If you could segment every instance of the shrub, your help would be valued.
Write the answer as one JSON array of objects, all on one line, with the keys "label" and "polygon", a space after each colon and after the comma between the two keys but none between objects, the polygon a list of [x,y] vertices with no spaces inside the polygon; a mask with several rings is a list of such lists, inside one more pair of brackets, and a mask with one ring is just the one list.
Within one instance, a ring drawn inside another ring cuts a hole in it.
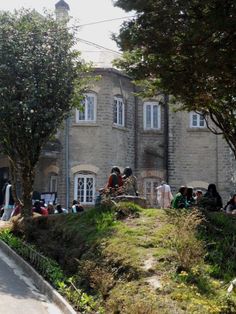
[{"label": "shrub", "polygon": [[189,270],[200,263],[203,263],[204,258],[205,254],[204,246],[204,242],[197,238],[197,233],[199,225],[203,222],[203,216],[198,210],[194,209],[190,211],[184,210],[168,210],[168,216],[170,221],[173,225],[173,228],[171,229],[167,243],[175,253],[177,261],[179,271],[184,270]]},{"label": "shrub", "polygon": [[82,260],[84,261],[79,261],[78,274],[77,272],[78,284],[81,286],[85,286],[83,287],[87,290],[92,289],[97,293],[98,293],[103,296],[104,299],[107,296],[109,291],[110,291],[114,284],[114,278],[112,274],[106,269],[105,265],[100,264],[99,266],[95,261],[89,260]]}]

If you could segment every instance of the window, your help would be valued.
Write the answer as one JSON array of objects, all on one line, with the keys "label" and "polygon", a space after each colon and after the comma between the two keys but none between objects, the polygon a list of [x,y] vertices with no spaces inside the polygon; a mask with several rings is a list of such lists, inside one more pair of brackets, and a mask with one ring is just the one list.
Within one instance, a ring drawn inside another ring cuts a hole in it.
[{"label": "window", "polygon": [[193,112],[191,112],[190,115],[190,127],[193,128],[204,128],[206,127],[206,123],[203,116],[200,114]]},{"label": "window", "polygon": [[94,204],[95,192],[95,178],[93,175],[89,174],[79,174],[75,176],[74,198],[76,201],[77,199],[79,200],[81,204],[90,205]]},{"label": "window", "polygon": [[157,195],[156,188],[160,183],[160,181],[158,179],[154,178],[148,178],[144,180],[144,195],[147,200],[147,203],[152,206],[157,204]]},{"label": "window", "polygon": [[92,93],[87,93],[81,104],[81,109],[77,109],[76,112],[76,123],[87,122],[95,122],[96,120],[96,115],[97,99],[96,94]]},{"label": "window", "polygon": [[120,126],[124,126],[125,125],[124,116],[125,118],[124,111],[124,106],[123,99],[119,97],[114,97],[113,114],[113,123],[116,125]]},{"label": "window", "polygon": [[160,105],[156,102],[147,102],[145,103],[144,104],[144,129],[149,130],[147,129],[152,129],[156,130],[160,129],[160,121],[161,123],[160,114]]},{"label": "window", "polygon": [[52,192],[57,192],[57,180],[58,176],[56,175],[51,175],[50,178],[50,184],[49,191]]}]

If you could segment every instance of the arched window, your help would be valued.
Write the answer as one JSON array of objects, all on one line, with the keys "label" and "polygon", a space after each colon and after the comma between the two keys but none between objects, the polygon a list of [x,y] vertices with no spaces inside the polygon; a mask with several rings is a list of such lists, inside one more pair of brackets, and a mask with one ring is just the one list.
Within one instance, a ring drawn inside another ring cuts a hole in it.
[{"label": "arched window", "polygon": [[95,177],[93,174],[87,173],[79,173],[75,175],[74,188],[74,198],[75,200],[79,200],[81,204],[87,205],[91,205],[95,203]]},{"label": "arched window", "polygon": [[152,130],[150,129],[159,130],[161,127],[161,113],[160,106],[158,102],[145,102],[144,105],[143,109],[144,111],[144,129],[147,130]]},{"label": "arched window", "polygon": [[96,118],[97,102],[97,95],[94,93],[86,93],[84,98],[80,106],[81,107],[80,109],[76,109],[76,123],[91,122],[96,122]]},{"label": "arched window", "polygon": [[114,97],[113,110],[113,123],[118,126],[125,126],[125,108],[124,104],[123,99],[124,98],[116,96]]}]

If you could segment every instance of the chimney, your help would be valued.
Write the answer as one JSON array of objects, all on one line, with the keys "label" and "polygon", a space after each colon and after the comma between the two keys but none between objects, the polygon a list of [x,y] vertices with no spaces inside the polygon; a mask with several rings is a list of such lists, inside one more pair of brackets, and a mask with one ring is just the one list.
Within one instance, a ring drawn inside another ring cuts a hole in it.
[{"label": "chimney", "polygon": [[61,0],[55,4],[55,10],[56,18],[59,22],[60,21],[67,23],[69,19],[69,13],[70,9],[69,5],[63,0]]}]

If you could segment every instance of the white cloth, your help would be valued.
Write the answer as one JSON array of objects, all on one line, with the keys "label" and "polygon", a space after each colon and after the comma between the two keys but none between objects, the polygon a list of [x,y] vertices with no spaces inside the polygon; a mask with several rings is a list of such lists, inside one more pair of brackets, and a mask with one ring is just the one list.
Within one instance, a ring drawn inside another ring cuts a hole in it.
[{"label": "white cloth", "polygon": [[9,204],[10,194],[10,190],[11,186],[9,183],[6,187],[5,196],[4,209],[6,207],[7,208]]},{"label": "white cloth", "polygon": [[4,208],[4,212],[2,217],[1,220],[6,221],[8,221],[10,219],[12,212],[14,208],[14,206],[13,205],[9,205],[10,197],[10,190],[11,186],[9,183],[6,187],[5,193]]},{"label": "white cloth", "polygon": [[157,201],[161,209],[162,208],[170,208],[172,199],[173,199],[173,196],[171,192],[170,186],[167,184],[162,184],[156,188],[157,192]]}]

